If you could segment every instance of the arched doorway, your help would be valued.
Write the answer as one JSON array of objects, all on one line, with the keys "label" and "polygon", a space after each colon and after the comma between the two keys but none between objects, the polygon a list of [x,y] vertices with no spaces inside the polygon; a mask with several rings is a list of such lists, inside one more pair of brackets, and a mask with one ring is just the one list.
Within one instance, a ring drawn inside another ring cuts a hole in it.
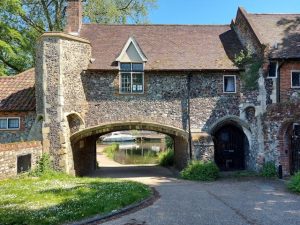
[{"label": "arched doorway", "polygon": [[296,172],[300,171],[300,123],[298,122],[286,122],[288,123],[283,123],[281,135],[282,135],[281,140],[280,153],[280,163],[283,167],[283,171],[285,175],[292,174],[296,173]]},{"label": "arched doorway", "polygon": [[247,151],[249,147],[248,140],[241,127],[231,122],[228,123],[218,128],[214,133],[215,153],[214,155],[216,163],[221,170],[241,170],[245,169],[245,156]]},{"label": "arched doorway", "polygon": [[278,133],[278,151],[280,154],[279,158],[279,162],[282,167],[284,177],[293,174],[298,171],[300,171],[300,122],[297,116],[297,119],[288,119],[283,122],[282,123],[280,129]]}]

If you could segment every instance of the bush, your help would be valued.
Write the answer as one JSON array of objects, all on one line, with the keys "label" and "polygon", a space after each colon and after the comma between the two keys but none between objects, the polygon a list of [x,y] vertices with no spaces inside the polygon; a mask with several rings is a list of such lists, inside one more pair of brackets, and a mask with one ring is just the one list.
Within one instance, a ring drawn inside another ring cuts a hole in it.
[{"label": "bush", "polygon": [[174,143],[173,138],[169,137],[171,136],[166,135],[165,138],[166,148],[169,149],[174,149]]},{"label": "bush", "polygon": [[114,158],[115,152],[119,150],[119,144],[114,143],[110,145],[106,147],[105,147],[103,151],[107,156],[108,157],[112,159]]},{"label": "bush", "polygon": [[43,153],[41,157],[38,161],[36,166],[29,174],[30,176],[39,177],[49,177],[54,176],[59,174],[61,174],[53,169],[49,154],[45,153]]},{"label": "bush", "polygon": [[174,151],[170,149],[167,149],[167,150],[160,153],[159,152],[158,158],[160,167],[161,166],[167,167],[169,166],[173,166],[174,162]]},{"label": "bush", "polygon": [[298,172],[293,176],[292,176],[290,181],[289,181],[287,185],[288,185],[288,189],[292,191],[300,193],[300,172]]},{"label": "bush", "polygon": [[217,179],[219,175],[219,169],[215,163],[210,161],[208,162],[194,160],[190,162],[185,169],[181,171],[181,177],[185,179],[191,180],[208,181],[213,181]]},{"label": "bush", "polygon": [[276,167],[274,162],[270,161],[271,162],[266,162],[263,166],[261,173],[262,176],[264,177],[271,178],[275,178],[277,176],[277,172]]}]

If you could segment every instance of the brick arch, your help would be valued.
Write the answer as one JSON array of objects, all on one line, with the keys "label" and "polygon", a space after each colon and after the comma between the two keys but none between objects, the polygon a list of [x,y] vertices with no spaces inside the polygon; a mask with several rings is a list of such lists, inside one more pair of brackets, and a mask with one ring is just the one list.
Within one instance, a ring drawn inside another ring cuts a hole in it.
[{"label": "brick arch", "polygon": [[132,121],[118,121],[120,122],[107,123],[96,126],[83,129],[74,133],[70,137],[75,174],[80,176],[81,175],[85,175],[91,172],[96,169],[96,142],[100,136],[108,133],[116,131],[129,130],[144,130],[155,131],[161,133],[166,134],[172,137],[174,141],[175,163],[176,167],[183,168],[186,164],[188,160],[188,133],[181,129],[174,127],[157,123],[150,122]]}]

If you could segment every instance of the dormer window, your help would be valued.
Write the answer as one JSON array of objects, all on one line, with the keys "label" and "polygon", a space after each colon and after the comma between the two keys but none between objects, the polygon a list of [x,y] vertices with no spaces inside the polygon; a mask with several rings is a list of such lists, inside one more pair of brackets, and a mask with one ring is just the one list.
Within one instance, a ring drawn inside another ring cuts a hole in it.
[{"label": "dormer window", "polygon": [[143,63],[120,63],[120,93],[143,93],[144,91],[144,67]]},{"label": "dormer window", "polygon": [[144,93],[144,66],[147,61],[146,57],[139,46],[136,40],[132,37],[130,37],[125,45],[122,50],[120,54],[115,60],[119,63],[120,77],[120,85],[119,87],[120,93],[128,94],[139,94]]}]

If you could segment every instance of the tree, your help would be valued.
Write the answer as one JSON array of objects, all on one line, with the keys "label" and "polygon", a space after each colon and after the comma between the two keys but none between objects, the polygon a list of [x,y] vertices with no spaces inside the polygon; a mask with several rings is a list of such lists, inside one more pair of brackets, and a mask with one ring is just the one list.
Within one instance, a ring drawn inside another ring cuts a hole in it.
[{"label": "tree", "polygon": [[[0,75],[9,75],[18,73],[27,69],[34,65],[34,57],[35,53],[34,46],[38,37],[45,31],[62,31],[65,25],[66,15],[67,0],[0,0]],[[106,24],[109,23],[117,24],[132,23],[143,23],[147,22],[148,10],[156,6],[156,0],[84,0],[84,21]]]}]

